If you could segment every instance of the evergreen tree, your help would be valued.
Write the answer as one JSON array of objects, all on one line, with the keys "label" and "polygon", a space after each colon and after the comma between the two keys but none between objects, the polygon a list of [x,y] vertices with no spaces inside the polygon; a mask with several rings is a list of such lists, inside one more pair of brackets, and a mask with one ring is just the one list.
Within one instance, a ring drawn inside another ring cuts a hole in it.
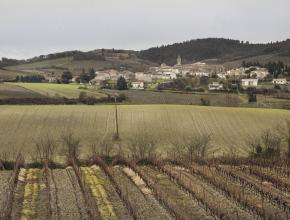
[{"label": "evergreen tree", "polygon": [[71,79],[72,79],[72,75],[70,71],[64,71],[62,75],[61,74],[62,83],[67,84],[68,84]]},{"label": "evergreen tree", "polygon": [[118,78],[117,83],[117,89],[120,90],[127,90],[128,88],[127,83],[124,77],[123,78],[122,76]]},{"label": "evergreen tree", "polygon": [[88,75],[90,80],[94,79],[96,75],[95,72],[94,68],[91,68],[89,71]]}]

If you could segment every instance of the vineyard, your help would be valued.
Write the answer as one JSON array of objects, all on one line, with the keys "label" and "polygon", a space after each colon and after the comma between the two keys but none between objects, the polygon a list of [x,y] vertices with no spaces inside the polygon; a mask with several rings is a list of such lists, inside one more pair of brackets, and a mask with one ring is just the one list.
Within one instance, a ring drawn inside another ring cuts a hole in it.
[{"label": "vineyard", "polygon": [[14,165],[14,170],[0,170],[0,185],[1,219],[128,219],[203,219],[207,220],[214,219],[290,219],[290,193],[289,189],[290,179],[289,169],[279,166],[242,164],[238,166],[222,163],[206,163],[202,164],[195,162],[188,164],[166,161],[149,160],[136,162],[119,157],[112,158],[109,162],[97,156],[90,164],[82,165],[72,159],[67,167],[51,169],[48,164],[44,163],[43,167],[33,168],[26,165],[23,160],[17,159]]}]

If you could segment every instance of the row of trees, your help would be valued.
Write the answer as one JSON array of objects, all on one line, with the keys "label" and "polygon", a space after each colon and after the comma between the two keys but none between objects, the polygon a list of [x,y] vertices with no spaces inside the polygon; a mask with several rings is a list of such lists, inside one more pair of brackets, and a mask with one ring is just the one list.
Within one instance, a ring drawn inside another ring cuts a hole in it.
[{"label": "row of trees", "polygon": [[273,128],[264,130],[260,135],[252,135],[254,136],[247,138],[249,139],[245,142],[248,144],[246,145],[250,147],[251,156],[258,157],[264,157],[269,158],[276,157],[276,158],[281,156],[283,142],[286,144],[287,148],[287,156],[290,160],[290,120],[288,119]]},{"label": "row of trees", "polygon": [[20,75],[21,76],[17,75],[15,81],[18,82],[27,82],[34,83],[43,82],[45,80],[44,76],[40,75],[24,75],[26,76]]},{"label": "row of trees", "polygon": [[[103,137],[93,137],[90,142],[90,151],[89,155],[99,155],[103,157],[111,157],[115,155],[125,156],[134,160],[153,159],[160,158],[158,147],[158,139],[145,131],[143,132],[139,132],[133,133],[127,141],[123,143],[120,138],[119,140],[109,136]],[[286,120],[274,129],[268,129],[257,135],[253,135],[247,139],[246,143],[250,150],[250,157],[255,158],[261,158],[274,159],[280,158],[283,154],[282,145],[284,142],[287,146],[287,152],[286,157],[290,160],[290,120]],[[66,132],[61,135],[60,139],[50,135],[44,135],[33,141],[36,150],[31,155],[32,162],[39,163],[45,160],[53,162],[55,158],[54,157],[60,153],[68,158],[74,158],[76,159],[80,157],[81,139],[74,132]],[[169,160],[180,161],[191,163],[197,160],[201,159],[203,160],[209,157],[209,152],[213,138],[213,134],[201,134],[193,133],[185,136],[173,137],[169,140],[169,147],[167,151],[167,157]],[[9,161],[10,156],[16,156],[15,151],[10,155],[3,150],[0,155],[0,163]],[[234,159],[235,159],[237,155],[228,155]]]},{"label": "row of trees", "polygon": [[[95,78],[96,74],[95,75],[95,71],[92,67],[87,73],[84,68],[83,70],[82,68],[82,73],[77,77],[76,78],[76,82],[78,83],[82,82],[83,83],[87,83],[91,80]],[[61,80],[58,82],[61,83],[68,84],[71,80],[73,77],[72,73],[69,71],[64,71],[61,76]]]}]

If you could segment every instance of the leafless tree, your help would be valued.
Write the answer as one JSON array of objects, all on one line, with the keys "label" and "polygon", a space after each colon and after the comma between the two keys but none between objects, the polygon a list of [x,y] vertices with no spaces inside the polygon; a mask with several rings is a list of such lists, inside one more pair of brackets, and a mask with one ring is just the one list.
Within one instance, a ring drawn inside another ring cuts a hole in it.
[{"label": "leafless tree", "polygon": [[63,144],[64,148],[65,155],[66,155],[68,160],[77,160],[79,156],[80,138],[76,137],[72,132],[68,132],[68,133],[63,134],[61,139],[62,139]]},{"label": "leafless tree", "polygon": [[112,150],[113,152],[114,145],[113,140],[107,136],[101,139],[97,138],[96,137],[93,141],[92,140],[90,145],[91,147],[91,152],[94,158],[96,155],[107,156],[111,156]]},{"label": "leafless tree", "polygon": [[35,155],[31,157],[36,161],[41,162],[45,162],[47,163],[53,161],[57,147],[57,142],[51,135],[47,134],[47,135],[41,137],[36,140],[34,140],[35,148]]},{"label": "leafless tree", "polygon": [[210,145],[209,146],[211,139],[211,134],[201,134],[203,135],[196,134],[192,134],[188,136],[184,136],[182,139],[175,139],[171,141],[172,148],[171,149],[171,156],[172,156],[176,159],[181,160],[185,160],[190,163],[194,162],[193,161],[196,157],[201,158],[207,157],[206,156],[207,152]]},{"label": "leafless tree", "polygon": [[151,158],[155,156],[156,150],[156,140],[151,136],[147,133],[141,132],[139,133],[138,133],[131,138],[129,142],[129,149],[131,156],[135,159]]},{"label": "leafless tree", "polygon": [[282,138],[282,140],[286,142],[288,150],[287,155],[289,159],[290,157],[290,119],[286,119],[283,124],[283,121],[281,124],[277,126],[277,130],[279,134]]},{"label": "leafless tree", "polygon": [[281,148],[281,143],[282,141],[280,137],[275,131],[268,129],[269,130],[265,130],[261,135],[261,141],[263,145],[264,149],[264,152],[265,156],[280,156]]},{"label": "leafless tree", "polygon": [[255,135],[256,136],[249,136],[247,137],[245,143],[246,141],[246,145],[249,149],[249,152],[251,156],[254,156],[262,152],[261,142],[261,138],[260,137]]}]

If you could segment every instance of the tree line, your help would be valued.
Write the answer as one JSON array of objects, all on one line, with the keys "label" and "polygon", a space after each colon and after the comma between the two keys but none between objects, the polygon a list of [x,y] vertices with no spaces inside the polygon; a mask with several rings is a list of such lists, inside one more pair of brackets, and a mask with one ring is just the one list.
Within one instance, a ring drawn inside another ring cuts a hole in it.
[{"label": "tree line", "polygon": [[146,50],[140,51],[139,56],[140,58],[160,63],[165,63],[169,65],[173,65],[176,64],[176,59],[179,54],[182,57],[183,63],[190,63],[194,60],[195,61],[217,58],[223,61],[229,60],[229,57],[247,57],[263,55],[273,53],[273,52],[281,54],[283,56],[289,56],[290,46],[290,40],[279,42],[264,44],[250,44],[252,43],[237,40],[218,38],[209,38],[205,39],[200,39],[185,41],[181,43],[177,43],[169,45],[163,45],[159,47],[154,47]]}]

